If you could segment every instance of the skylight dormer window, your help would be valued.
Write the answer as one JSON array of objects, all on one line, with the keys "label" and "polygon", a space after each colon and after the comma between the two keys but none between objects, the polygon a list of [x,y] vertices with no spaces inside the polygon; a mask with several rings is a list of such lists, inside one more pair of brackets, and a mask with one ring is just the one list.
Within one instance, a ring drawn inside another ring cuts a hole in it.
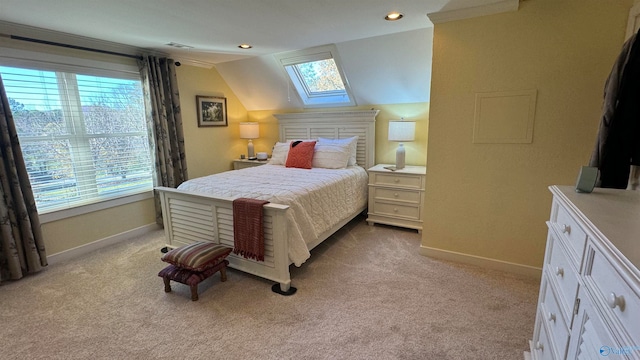
[{"label": "skylight dormer window", "polygon": [[344,73],[341,69],[336,47],[331,45],[321,47],[278,54],[276,57],[282,65],[298,95],[305,107],[355,106],[355,101],[352,95]]}]

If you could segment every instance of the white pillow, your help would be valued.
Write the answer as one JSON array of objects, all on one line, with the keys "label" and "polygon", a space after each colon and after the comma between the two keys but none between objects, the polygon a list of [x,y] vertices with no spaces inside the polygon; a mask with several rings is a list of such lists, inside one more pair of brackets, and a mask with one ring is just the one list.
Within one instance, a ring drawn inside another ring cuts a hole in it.
[{"label": "white pillow", "polygon": [[290,146],[290,142],[286,142],[284,143],[280,142],[276,142],[273,148],[272,152],[272,156],[268,164],[277,165],[285,165],[288,152]]},{"label": "white pillow", "polygon": [[316,143],[312,163],[313,168],[341,169],[346,168],[350,157],[350,150],[348,144],[326,144]]},{"label": "white pillow", "polygon": [[272,156],[268,163],[274,165],[285,165],[288,153],[290,146],[291,141],[317,141],[313,139],[295,140],[291,140],[284,142],[276,142],[272,150]]},{"label": "white pillow", "polygon": [[350,155],[347,167],[348,166],[355,166],[357,163],[356,158],[357,152],[357,148],[358,136],[354,136],[349,138],[339,139],[318,138],[318,143],[323,144],[339,144],[337,145],[346,144],[349,146]]}]

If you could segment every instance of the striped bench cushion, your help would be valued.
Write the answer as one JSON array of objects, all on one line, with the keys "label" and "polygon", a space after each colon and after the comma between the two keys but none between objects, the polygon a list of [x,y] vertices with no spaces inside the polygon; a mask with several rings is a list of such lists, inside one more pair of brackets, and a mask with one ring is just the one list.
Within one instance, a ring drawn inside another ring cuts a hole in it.
[{"label": "striped bench cushion", "polygon": [[224,260],[232,250],[232,248],[217,244],[205,242],[198,242],[187,245],[171,250],[162,256],[162,261],[169,263],[183,269],[200,272],[215,266]]}]

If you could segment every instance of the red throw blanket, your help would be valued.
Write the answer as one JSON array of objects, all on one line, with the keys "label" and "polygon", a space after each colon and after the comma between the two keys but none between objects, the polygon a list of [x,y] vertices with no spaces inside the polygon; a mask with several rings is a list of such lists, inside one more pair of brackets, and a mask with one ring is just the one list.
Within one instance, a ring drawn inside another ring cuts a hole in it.
[{"label": "red throw blanket", "polygon": [[234,252],[248,259],[254,259],[258,261],[264,261],[264,255],[265,251],[264,242],[263,211],[263,205],[269,203],[269,201],[245,198],[238,198],[233,201]]}]

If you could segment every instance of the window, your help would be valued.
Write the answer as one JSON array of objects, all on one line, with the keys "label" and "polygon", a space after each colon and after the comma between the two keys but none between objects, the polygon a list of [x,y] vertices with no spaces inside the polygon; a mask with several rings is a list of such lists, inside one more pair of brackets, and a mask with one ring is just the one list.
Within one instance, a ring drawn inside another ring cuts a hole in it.
[{"label": "window", "polygon": [[283,66],[305,107],[353,106],[355,103],[344,74],[341,70],[336,47],[332,45],[275,55]]},{"label": "window", "polygon": [[153,186],[153,171],[146,124],[143,98],[140,77],[133,74],[113,71],[92,71],[85,69],[74,70],[68,65],[64,71],[55,69],[0,66],[0,71],[16,126],[23,154],[39,213],[44,213],[83,205],[151,190]]}]

